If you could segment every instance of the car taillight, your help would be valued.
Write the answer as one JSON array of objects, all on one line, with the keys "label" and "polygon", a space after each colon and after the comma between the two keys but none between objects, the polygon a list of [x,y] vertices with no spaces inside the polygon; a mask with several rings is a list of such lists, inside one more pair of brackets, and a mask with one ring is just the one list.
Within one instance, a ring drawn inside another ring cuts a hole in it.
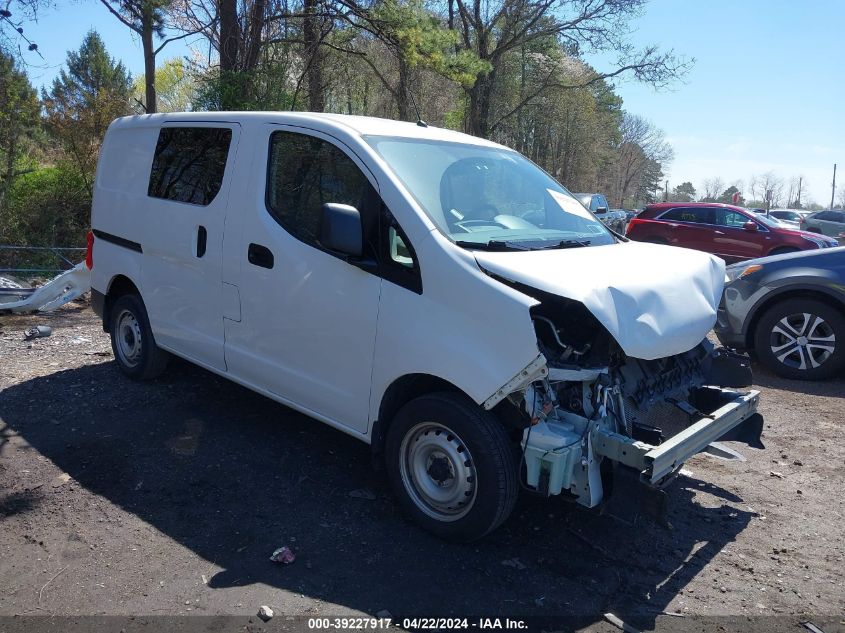
[{"label": "car taillight", "polygon": [[92,230],[87,233],[87,247],[85,261],[86,266],[89,270],[93,270],[93,255],[94,235]]}]

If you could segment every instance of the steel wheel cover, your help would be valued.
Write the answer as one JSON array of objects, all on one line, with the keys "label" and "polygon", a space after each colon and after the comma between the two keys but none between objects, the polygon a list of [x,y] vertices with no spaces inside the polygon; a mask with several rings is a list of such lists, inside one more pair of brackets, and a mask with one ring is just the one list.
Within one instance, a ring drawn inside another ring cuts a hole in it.
[{"label": "steel wheel cover", "polygon": [[413,427],[405,434],[400,447],[400,472],[403,485],[416,506],[427,515],[439,521],[455,521],[465,516],[474,504],[477,491],[477,475],[474,463],[467,447],[455,433],[443,425],[433,422],[423,422]]},{"label": "steel wheel cover", "polygon": [[143,347],[142,346],[142,336],[140,324],[134,314],[128,310],[123,310],[118,317],[117,326],[115,336],[117,354],[122,362],[129,367],[133,367],[137,366],[141,359]]}]

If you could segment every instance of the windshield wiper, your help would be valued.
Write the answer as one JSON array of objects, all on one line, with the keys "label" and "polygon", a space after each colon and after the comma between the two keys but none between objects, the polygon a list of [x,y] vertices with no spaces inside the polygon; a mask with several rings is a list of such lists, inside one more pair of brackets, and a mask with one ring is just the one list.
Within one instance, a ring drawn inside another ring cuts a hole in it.
[{"label": "windshield wiper", "polygon": [[591,244],[591,240],[573,240],[564,240],[545,246],[539,247],[542,249],[561,249],[568,248],[585,247]]},{"label": "windshield wiper", "polygon": [[550,244],[539,242],[535,240],[514,241],[500,240],[491,240],[487,242],[477,242],[458,240],[455,243],[459,246],[466,248],[473,248],[481,250],[501,251],[512,250],[528,251],[539,250],[573,248],[590,246],[591,240],[574,240],[570,239],[555,242]]},{"label": "windshield wiper", "polygon": [[491,250],[495,251],[504,250],[534,250],[530,246],[524,245],[518,242],[497,240],[491,240],[487,242],[475,242],[471,241],[457,240],[455,243],[459,246],[466,248],[473,248],[483,250]]}]

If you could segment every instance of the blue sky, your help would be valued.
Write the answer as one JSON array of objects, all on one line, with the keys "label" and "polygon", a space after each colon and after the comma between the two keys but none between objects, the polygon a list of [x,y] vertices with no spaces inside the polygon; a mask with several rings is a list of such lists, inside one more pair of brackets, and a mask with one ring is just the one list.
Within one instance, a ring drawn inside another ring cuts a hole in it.
[{"label": "blue sky", "polygon": [[[664,130],[676,153],[667,174],[671,187],[689,179],[699,190],[706,178],[719,177],[727,184],[740,180],[747,183],[751,175],[771,171],[785,179],[803,175],[808,194],[819,203],[829,203],[833,162],[839,163],[842,176],[837,182],[845,186],[845,49],[841,27],[845,24],[845,0],[701,0],[652,0],[634,26],[633,42],[642,45],[654,43],[697,60],[688,76],[668,90],[657,91],[629,80],[616,83],[626,110],[646,117]],[[135,75],[144,71],[139,40],[94,0],[57,0],[55,9],[42,11],[36,24],[26,24],[26,34],[37,43],[47,62],[26,58],[46,67],[29,68],[35,85],[48,84],[62,65],[68,49],[77,48],[87,30],[94,27],[102,34],[111,55],[122,60]],[[165,47],[159,60],[190,53],[182,41]],[[602,70],[602,58],[591,60]]]}]

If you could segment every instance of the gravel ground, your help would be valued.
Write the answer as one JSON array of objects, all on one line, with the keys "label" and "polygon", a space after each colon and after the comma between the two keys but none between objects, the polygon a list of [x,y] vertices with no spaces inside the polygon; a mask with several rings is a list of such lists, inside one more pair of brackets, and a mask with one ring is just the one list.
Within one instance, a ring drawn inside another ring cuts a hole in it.
[{"label": "gravel ground", "polygon": [[[769,621],[789,624],[829,617],[825,633],[841,629],[845,607],[843,503],[845,456],[841,435],[845,412],[845,380],[804,384],[780,379],[755,366],[755,380],[762,393],[765,451],[738,446],[748,461],[728,462],[697,455],[670,489],[670,527],[587,511],[555,499],[522,498],[508,523],[481,542],[468,546],[447,544],[418,530],[401,515],[381,474],[372,469],[366,445],[186,362],[174,361],[163,378],[148,384],[132,383],[114,368],[107,336],[86,304],[76,302],[51,315],[0,317],[0,615],[31,614],[254,615],[260,605],[271,605],[277,613],[310,615],[391,613],[422,616],[450,614],[572,616],[589,630],[614,630],[599,615],[611,611],[642,627],[670,630],[710,615],[782,615]],[[22,331],[35,323],[53,326],[52,337],[24,343]],[[267,561],[274,548],[289,545],[298,558],[284,567]]]}]

